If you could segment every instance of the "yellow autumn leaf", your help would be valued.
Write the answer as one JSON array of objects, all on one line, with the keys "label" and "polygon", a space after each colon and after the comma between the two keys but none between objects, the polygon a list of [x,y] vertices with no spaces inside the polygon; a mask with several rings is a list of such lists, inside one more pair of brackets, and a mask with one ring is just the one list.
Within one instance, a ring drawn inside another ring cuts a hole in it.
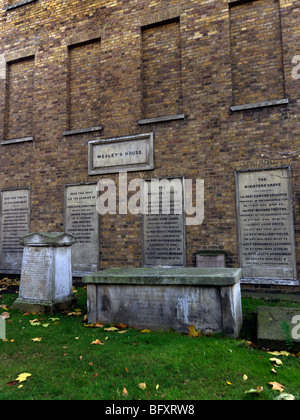
[{"label": "yellow autumn leaf", "polygon": [[110,328],[105,328],[104,330],[109,332],[118,331],[118,328],[114,327],[108,327]]},{"label": "yellow autumn leaf", "polygon": [[243,376],[243,380],[246,381],[248,380],[248,376],[244,374]]},{"label": "yellow autumn leaf", "polygon": [[151,330],[149,329],[144,329],[140,331],[142,332],[140,333],[146,334],[151,333]]},{"label": "yellow autumn leaf", "polygon": [[103,345],[105,344],[98,339],[97,339],[92,342],[91,343],[91,344],[96,345]]},{"label": "yellow autumn leaf", "polygon": [[145,390],[146,388],[146,383],[139,383],[138,386],[141,390]]},{"label": "yellow autumn leaf", "polygon": [[189,331],[188,336],[195,337],[199,337],[201,336],[201,332],[200,330],[196,330],[196,327],[193,325],[192,325],[189,327],[188,328]]},{"label": "yellow autumn leaf", "polygon": [[123,334],[128,332],[128,330],[122,330],[117,332],[119,333],[117,334]]},{"label": "yellow autumn leaf", "polygon": [[227,381],[226,380],[227,385],[231,386],[233,384],[231,382]]},{"label": "yellow autumn leaf", "polygon": [[38,337],[31,339],[31,341],[36,342],[41,342],[42,340],[42,338],[41,337]]},{"label": "yellow autumn leaf", "polygon": [[273,361],[277,366],[282,365],[283,365],[282,361],[280,359],[276,358],[271,358],[269,359],[272,363]]},{"label": "yellow autumn leaf", "polygon": [[126,397],[128,396],[128,392],[126,388],[124,386],[123,390],[122,395]]},{"label": "yellow autumn leaf", "polygon": [[16,379],[16,381],[22,382],[26,381],[28,377],[33,376],[29,373],[23,373],[19,375]]},{"label": "yellow autumn leaf", "polygon": [[283,392],[284,388],[285,387],[280,384],[276,382],[269,382],[269,386],[270,385],[272,386],[272,390],[276,390],[280,392]]},{"label": "yellow autumn leaf", "polygon": [[156,385],[156,390],[160,389],[159,388],[159,384]]}]

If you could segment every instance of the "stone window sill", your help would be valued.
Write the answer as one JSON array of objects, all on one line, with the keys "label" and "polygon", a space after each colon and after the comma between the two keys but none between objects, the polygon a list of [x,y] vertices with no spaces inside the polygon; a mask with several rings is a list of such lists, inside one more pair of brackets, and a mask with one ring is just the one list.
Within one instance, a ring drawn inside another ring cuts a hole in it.
[{"label": "stone window sill", "polygon": [[279,100],[265,101],[257,103],[253,103],[241,105],[233,106],[230,107],[230,111],[233,112],[248,110],[266,107],[280,105],[288,104],[289,103],[289,99],[281,99]]},{"label": "stone window sill", "polygon": [[179,114],[175,115],[172,115],[159,117],[144,119],[139,120],[138,123],[139,125],[143,125],[157,123],[172,121],[177,120],[183,120],[186,118],[185,114]]},{"label": "stone window sill", "polygon": [[31,3],[38,1],[36,0],[25,0],[21,1],[15,4],[9,6],[4,9],[7,11],[13,10],[15,9],[28,4]]},{"label": "stone window sill", "polygon": [[3,140],[1,141],[1,145],[5,145],[21,143],[28,142],[32,142],[34,141],[34,137],[25,137],[23,138],[11,139]]},{"label": "stone window sill", "polygon": [[91,127],[82,129],[78,129],[74,130],[66,131],[63,133],[63,136],[69,136],[81,134],[96,132],[104,130],[103,129],[103,127],[99,126],[95,126],[97,127]]}]

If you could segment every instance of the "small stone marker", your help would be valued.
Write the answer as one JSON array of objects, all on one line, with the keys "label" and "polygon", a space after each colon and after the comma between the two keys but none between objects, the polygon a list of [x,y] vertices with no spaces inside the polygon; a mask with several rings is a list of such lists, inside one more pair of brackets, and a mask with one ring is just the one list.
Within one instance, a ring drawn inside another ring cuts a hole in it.
[{"label": "small stone marker", "polygon": [[20,238],[20,242],[24,247],[20,285],[19,298],[14,302],[13,307],[28,312],[40,312],[45,313],[65,310],[73,306],[76,300],[72,291],[71,252],[71,247],[75,242],[75,238],[65,233],[44,233],[36,232]]},{"label": "small stone marker", "polygon": [[268,348],[273,350],[300,351],[300,309],[285,307],[258,307],[258,346]]}]

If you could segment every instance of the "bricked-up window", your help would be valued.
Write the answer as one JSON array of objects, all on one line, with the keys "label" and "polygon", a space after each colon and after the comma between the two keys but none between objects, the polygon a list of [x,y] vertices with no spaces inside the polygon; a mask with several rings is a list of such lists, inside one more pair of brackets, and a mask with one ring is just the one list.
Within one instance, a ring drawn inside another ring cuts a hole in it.
[{"label": "bricked-up window", "polygon": [[231,42],[232,64],[233,91],[234,105],[240,105],[244,104],[275,100],[284,98],[284,84],[281,29],[279,0],[256,0],[252,2],[231,3],[230,9]]},{"label": "bricked-up window", "polygon": [[100,39],[96,39],[84,43],[69,47],[69,130],[76,130],[91,127],[99,126],[100,118],[100,88],[101,84],[100,53]]},{"label": "bricked-up window", "polygon": [[142,28],[142,45],[143,49],[142,54],[143,84],[143,113],[145,118],[153,118],[163,116],[180,114],[182,111],[182,92],[181,69],[181,53],[180,30],[180,19],[174,19],[174,20]]},{"label": "bricked-up window", "polygon": [[33,56],[12,62],[7,64],[7,79],[6,102],[6,122],[5,126],[6,128],[5,139],[19,139],[33,136],[34,108],[34,84],[35,60]]}]

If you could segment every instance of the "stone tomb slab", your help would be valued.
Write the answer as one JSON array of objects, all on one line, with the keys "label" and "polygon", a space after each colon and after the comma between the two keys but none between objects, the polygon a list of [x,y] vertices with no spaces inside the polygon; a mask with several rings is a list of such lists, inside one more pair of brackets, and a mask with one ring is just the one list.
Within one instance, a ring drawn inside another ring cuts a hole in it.
[{"label": "stone tomb slab", "polygon": [[[258,343],[260,347],[268,348],[273,350],[300,351],[300,308],[276,307],[258,307],[258,331],[257,335]],[[291,345],[291,349],[288,347]]]},{"label": "stone tomb slab", "polygon": [[188,332],[188,327],[192,325],[204,332],[218,332],[234,337],[238,337],[242,323],[241,292],[240,287],[241,269],[235,269],[158,268],[142,268],[138,269],[108,269],[84,277],[83,281],[87,284],[88,304],[88,318],[90,323],[100,322],[109,324],[122,322],[140,328],[149,328],[155,330],[167,330],[171,328],[183,332]]}]

